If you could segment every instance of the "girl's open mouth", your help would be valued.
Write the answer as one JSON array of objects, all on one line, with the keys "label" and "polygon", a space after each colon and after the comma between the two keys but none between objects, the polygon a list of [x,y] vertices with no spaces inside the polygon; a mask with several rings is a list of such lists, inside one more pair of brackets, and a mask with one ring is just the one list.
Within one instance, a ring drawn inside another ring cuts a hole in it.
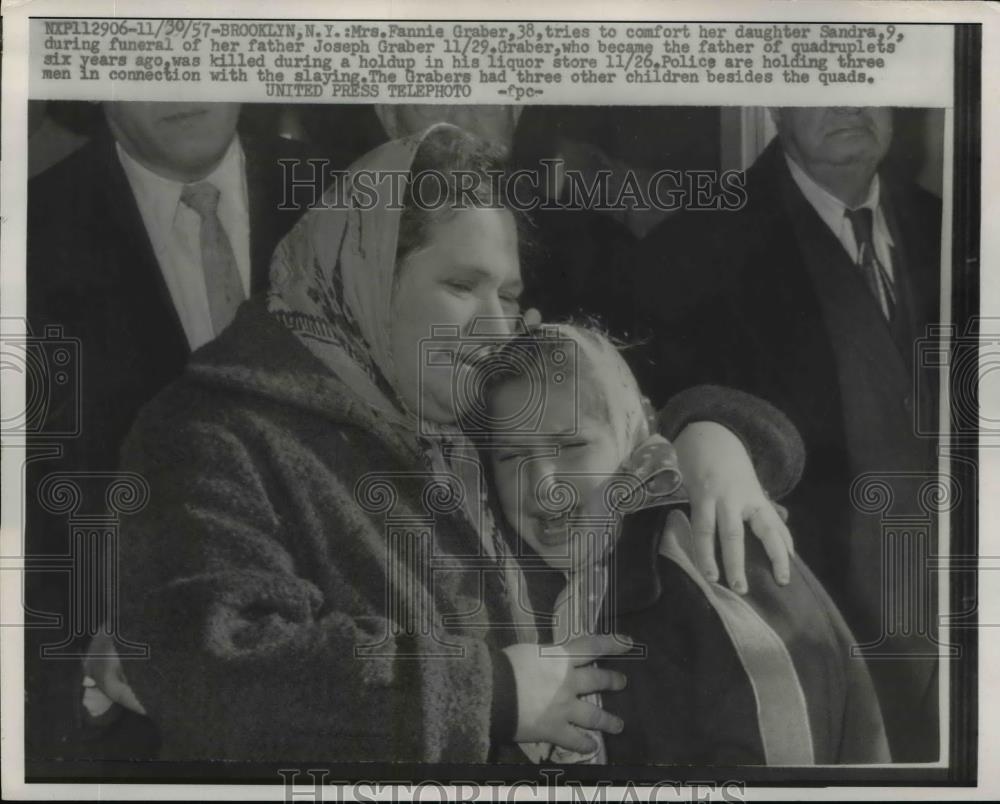
[{"label": "girl's open mouth", "polygon": [[565,514],[552,517],[544,518],[538,518],[541,525],[541,530],[538,536],[539,540],[547,546],[556,546],[566,541],[568,537],[568,518]]}]

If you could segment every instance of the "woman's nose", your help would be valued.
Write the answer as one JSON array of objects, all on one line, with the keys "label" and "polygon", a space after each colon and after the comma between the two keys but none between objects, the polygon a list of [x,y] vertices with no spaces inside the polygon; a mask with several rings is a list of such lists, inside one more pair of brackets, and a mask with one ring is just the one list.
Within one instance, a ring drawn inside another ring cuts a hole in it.
[{"label": "woman's nose", "polygon": [[514,318],[504,308],[498,295],[491,294],[484,298],[477,311],[477,316],[473,326],[474,333],[479,336],[507,337],[514,333]]}]

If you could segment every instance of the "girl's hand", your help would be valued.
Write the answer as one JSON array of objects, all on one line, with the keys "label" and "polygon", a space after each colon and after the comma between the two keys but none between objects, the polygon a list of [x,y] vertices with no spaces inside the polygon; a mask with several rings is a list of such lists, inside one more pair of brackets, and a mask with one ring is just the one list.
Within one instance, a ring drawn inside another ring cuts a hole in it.
[{"label": "girl's hand", "polygon": [[715,557],[715,534],[717,529],[727,581],[734,591],[744,595],[748,588],[745,572],[744,523],[748,523],[753,532],[762,543],[771,561],[775,580],[782,585],[789,583],[790,571],[789,555],[794,554],[792,538],[782,518],[761,487],[749,455],[740,439],[722,425],[711,422],[696,422],[686,426],[674,443],[691,504],[691,521],[697,564],[709,581],[718,581],[719,572]]},{"label": "girl's hand", "polygon": [[593,729],[611,733],[619,733],[624,725],[621,719],[579,698],[589,693],[624,689],[626,677],[618,672],[591,666],[598,657],[626,653],[632,645],[629,639],[612,636],[582,636],[562,646],[521,643],[503,649],[513,666],[518,704],[516,742],[547,742],[578,753],[591,753],[597,747],[582,729]]}]

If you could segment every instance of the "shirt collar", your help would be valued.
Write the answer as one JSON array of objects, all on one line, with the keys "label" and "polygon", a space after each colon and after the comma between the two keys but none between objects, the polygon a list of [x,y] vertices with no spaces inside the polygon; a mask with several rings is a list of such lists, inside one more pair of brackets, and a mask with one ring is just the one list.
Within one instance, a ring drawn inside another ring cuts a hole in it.
[{"label": "shirt collar", "polygon": [[[830,229],[835,233],[839,233],[845,222],[845,212],[849,209],[846,205],[818,183],[792,158],[785,152],[785,158],[793,179],[806,198]],[[890,246],[894,243],[881,208],[880,199],[880,181],[877,172],[871,181],[865,201],[855,209],[868,208],[873,211],[873,225],[876,233],[885,239]]]},{"label": "shirt collar", "polygon": [[[157,227],[162,231],[168,231],[173,225],[185,183],[166,178],[146,167],[130,155],[117,141],[116,151],[125,172],[137,195],[141,195],[147,207],[154,217]],[[222,200],[234,193],[242,195],[244,184],[244,155],[238,136],[234,136],[222,159],[212,172],[200,180],[210,182],[219,188]]]}]

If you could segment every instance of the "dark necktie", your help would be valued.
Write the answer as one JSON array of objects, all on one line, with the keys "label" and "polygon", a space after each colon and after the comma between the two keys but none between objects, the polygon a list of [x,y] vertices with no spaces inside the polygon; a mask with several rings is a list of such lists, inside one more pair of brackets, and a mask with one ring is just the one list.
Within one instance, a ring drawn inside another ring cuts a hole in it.
[{"label": "dark necktie", "polygon": [[896,300],[893,282],[886,269],[877,256],[873,235],[873,213],[870,208],[865,207],[858,209],[845,211],[845,215],[851,223],[858,250],[857,266],[861,272],[869,288],[887,319],[891,322],[895,314]]},{"label": "dark necktie", "polygon": [[185,185],[182,191],[181,201],[195,211],[201,218],[199,242],[204,276],[214,334],[218,335],[234,318],[237,308],[244,299],[244,292],[235,256],[229,239],[217,214],[220,190],[208,181]]}]

